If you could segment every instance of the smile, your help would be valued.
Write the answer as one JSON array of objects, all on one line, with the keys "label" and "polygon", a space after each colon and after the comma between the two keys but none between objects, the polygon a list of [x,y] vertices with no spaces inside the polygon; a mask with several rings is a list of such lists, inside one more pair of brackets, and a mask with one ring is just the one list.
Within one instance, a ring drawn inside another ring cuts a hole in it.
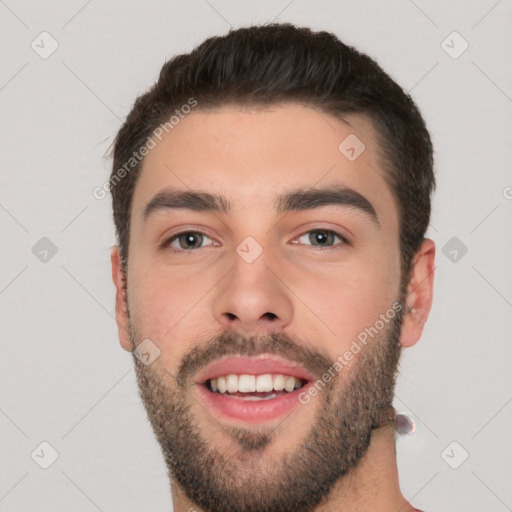
[{"label": "smile", "polygon": [[252,401],[273,399],[282,394],[289,393],[302,387],[304,383],[303,379],[298,379],[292,376],[278,374],[274,375],[270,374],[257,375],[241,374],[243,375],[230,374],[225,376],[221,376],[207,381],[207,385],[211,391],[235,398]]},{"label": "smile", "polygon": [[296,407],[301,405],[298,399],[299,393],[303,391],[313,382],[313,378],[299,365],[271,356],[265,356],[257,358],[237,357],[226,358],[212,364],[202,372],[197,381],[201,398],[209,411],[222,420],[230,422],[234,420],[248,424],[262,423],[277,419],[290,412]]}]

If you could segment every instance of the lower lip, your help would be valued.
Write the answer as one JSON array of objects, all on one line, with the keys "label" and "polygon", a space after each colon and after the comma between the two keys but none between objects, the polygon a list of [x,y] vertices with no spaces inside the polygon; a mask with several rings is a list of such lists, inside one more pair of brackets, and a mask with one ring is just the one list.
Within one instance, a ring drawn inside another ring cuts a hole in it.
[{"label": "lower lip", "polygon": [[261,423],[278,419],[289,413],[298,405],[302,405],[299,399],[299,395],[307,390],[307,384],[296,390],[276,397],[272,399],[260,400],[256,401],[239,398],[230,397],[226,395],[211,391],[204,385],[199,385],[199,392],[208,409],[220,416],[229,419],[242,420],[247,423],[252,424]]}]

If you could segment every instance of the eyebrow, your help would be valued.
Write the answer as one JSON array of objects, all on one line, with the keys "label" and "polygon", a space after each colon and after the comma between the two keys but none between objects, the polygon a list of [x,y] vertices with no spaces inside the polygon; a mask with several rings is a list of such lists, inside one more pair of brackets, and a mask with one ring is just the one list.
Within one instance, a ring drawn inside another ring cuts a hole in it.
[{"label": "eyebrow", "polygon": [[[285,213],[293,211],[301,211],[334,205],[355,210],[369,217],[375,224],[380,225],[376,211],[371,202],[358,192],[348,187],[342,186],[334,186],[327,188],[301,188],[288,191],[275,197],[274,206],[277,213]],[[180,190],[167,188],[154,196],[147,204],[143,212],[143,219],[147,220],[150,215],[157,211],[176,210],[186,209],[199,212],[214,212],[229,215],[231,211],[231,204],[224,196],[197,190]]]}]

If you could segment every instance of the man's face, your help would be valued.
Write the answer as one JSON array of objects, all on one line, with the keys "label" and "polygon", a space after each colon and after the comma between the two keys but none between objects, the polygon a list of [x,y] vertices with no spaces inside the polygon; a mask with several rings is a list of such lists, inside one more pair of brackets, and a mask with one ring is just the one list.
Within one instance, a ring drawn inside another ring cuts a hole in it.
[{"label": "man's face", "polygon": [[[128,351],[148,338],[161,353],[149,366],[135,359],[141,394],[173,479],[205,510],[309,510],[349,468],[358,464],[367,447],[380,410],[390,403],[400,348],[401,311],[395,307],[400,298],[399,220],[397,206],[385,181],[373,126],[361,116],[346,116],[346,122],[303,106],[289,104],[251,111],[233,107],[189,114],[147,154],[133,195],[127,281],[127,323],[131,336],[123,335],[122,344]],[[203,192],[224,197],[229,205],[229,212],[170,207],[169,199],[156,201],[145,217],[145,208],[159,193],[170,192]],[[344,188],[344,204],[305,205],[305,195],[277,205],[277,198],[302,189],[336,191]],[[354,134],[366,147],[358,157],[361,146],[354,145]]]}]

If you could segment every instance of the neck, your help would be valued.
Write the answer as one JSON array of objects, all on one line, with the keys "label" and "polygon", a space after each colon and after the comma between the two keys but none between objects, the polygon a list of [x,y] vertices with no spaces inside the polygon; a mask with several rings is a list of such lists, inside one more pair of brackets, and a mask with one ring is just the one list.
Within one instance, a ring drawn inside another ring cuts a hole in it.
[{"label": "neck", "polygon": [[[315,512],[375,512],[413,512],[417,510],[409,504],[400,491],[399,484],[394,433],[392,425],[386,425],[373,431],[372,438],[369,448],[357,467],[340,480],[323,503],[315,508]],[[194,503],[190,501],[176,483],[171,479],[171,487],[173,499],[173,511],[178,512],[202,512]]]},{"label": "neck", "polygon": [[386,425],[373,431],[371,443],[368,450],[358,466],[344,477],[330,493],[328,499],[317,508],[314,512],[360,512],[365,511],[394,512],[414,512],[415,510],[403,496],[400,490],[396,457],[396,450],[393,425]]}]

